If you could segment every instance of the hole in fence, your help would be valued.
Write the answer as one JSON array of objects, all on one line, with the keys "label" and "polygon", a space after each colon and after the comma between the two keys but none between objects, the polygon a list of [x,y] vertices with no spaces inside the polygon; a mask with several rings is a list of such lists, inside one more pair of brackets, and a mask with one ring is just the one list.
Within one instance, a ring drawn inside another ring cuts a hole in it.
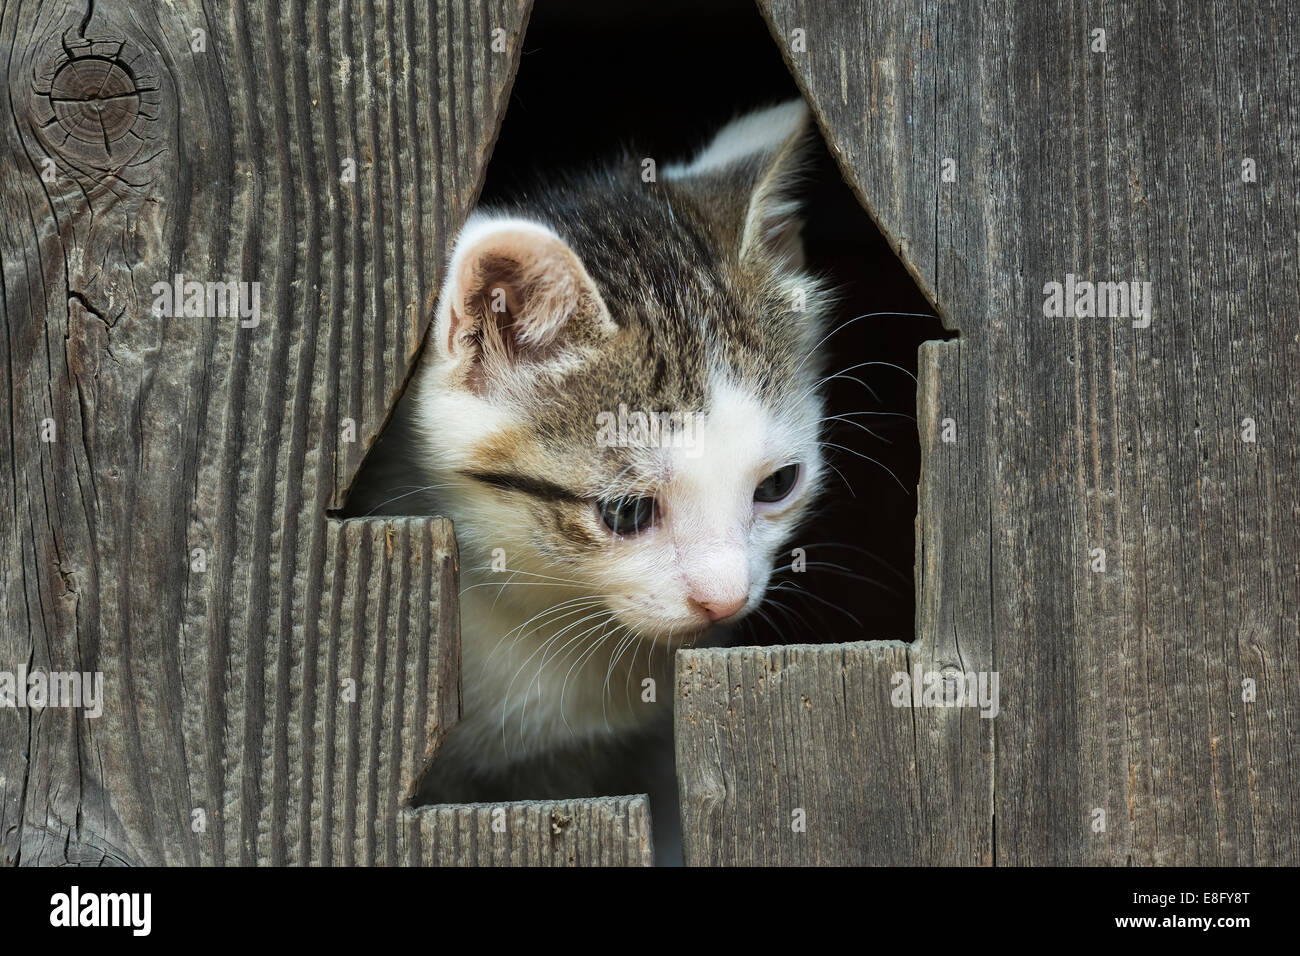
[{"label": "hole in fence", "polygon": [[[925,340],[951,338],[866,212],[858,204],[819,136],[805,188],[804,247],[809,267],[830,276],[841,297],[830,326],[849,323],[827,339],[828,401],[828,488],[817,514],[787,544],[762,614],[750,614],[737,628],[737,643],[815,643],[914,638],[914,535],[920,455],[915,417],[918,346]],[[665,0],[611,4],[595,0],[537,0],[505,119],[488,168],[481,204],[509,201],[541,170],[564,170],[610,155],[620,143],[635,143],[639,155],[680,159],[695,153],[722,126],[740,114],[800,95],[772,37],[750,0]],[[670,775],[661,795],[609,759],[584,779],[546,774],[545,760],[457,789],[426,780],[423,800],[494,800],[569,797],[650,790],[658,842],[671,828],[664,807],[675,811],[676,786]],[[385,464],[394,436],[386,431],[357,478],[344,514],[365,515],[393,490]],[[671,764],[671,740],[659,734],[659,756]],[[398,502],[380,509],[380,513],[420,513]],[[666,719],[671,713],[671,686],[659,692]],[[639,771],[652,762],[639,749],[631,759]],[[592,766],[601,762],[585,749],[576,758]],[[467,688],[478,677],[465,673]]]},{"label": "hole in fence", "polygon": [[[915,415],[918,348],[922,341],[953,338],[847,185],[819,135],[806,198],[805,253],[813,270],[829,273],[843,298],[836,322],[867,315],[828,339],[829,371],[843,374],[829,383],[829,426],[823,439],[843,448],[827,448],[834,469],[821,511],[784,552],[792,569],[776,576],[764,615],[752,614],[740,627],[744,644],[829,643],[870,639],[914,639],[914,541],[920,454]],[[532,170],[568,168],[586,156],[605,156],[615,143],[630,142],[650,155],[685,156],[735,115],[801,95],[752,0],[675,0],[608,4],[595,0],[540,0],[534,12],[510,104],[487,172],[482,201],[508,200]],[[800,547],[807,571],[794,572]]]}]

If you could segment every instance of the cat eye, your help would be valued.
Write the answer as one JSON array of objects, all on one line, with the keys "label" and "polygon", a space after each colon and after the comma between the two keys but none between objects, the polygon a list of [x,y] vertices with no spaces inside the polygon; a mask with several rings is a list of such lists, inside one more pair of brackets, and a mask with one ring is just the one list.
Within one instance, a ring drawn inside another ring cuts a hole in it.
[{"label": "cat eye", "polygon": [[610,530],[621,535],[633,535],[647,529],[652,525],[655,514],[655,499],[651,497],[622,497],[599,503],[601,518]]},{"label": "cat eye", "polygon": [[779,501],[787,497],[797,482],[800,467],[797,463],[784,466],[766,477],[756,488],[753,496],[755,501],[764,502],[774,502]]}]

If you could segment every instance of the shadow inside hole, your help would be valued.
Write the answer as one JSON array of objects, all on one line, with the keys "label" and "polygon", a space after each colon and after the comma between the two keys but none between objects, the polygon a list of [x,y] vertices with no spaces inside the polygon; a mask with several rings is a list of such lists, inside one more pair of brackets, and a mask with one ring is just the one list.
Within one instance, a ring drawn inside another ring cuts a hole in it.
[{"label": "shadow inside hole", "polygon": [[[822,143],[806,201],[807,218],[803,235],[809,267],[831,275],[842,300],[831,325],[840,329],[827,340],[828,410],[823,436],[829,463],[834,466],[819,510],[790,547],[803,549],[807,571],[779,574],[770,599],[772,621],[755,628],[754,643],[819,643],[883,639],[914,640],[914,557],[920,451],[916,414],[918,348],[923,341],[957,337],[944,326],[868,214],[862,209]],[[783,564],[793,564],[792,551],[787,551]]]},{"label": "shadow inside hole", "polygon": [[[793,565],[792,550],[801,547],[808,569],[778,573],[763,615],[753,614],[739,626],[741,643],[765,644],[914,638],[914,525],[919,461],[915,384],[919,343],[949,337],[933,311],[867,213],[860,206],[821,142],[808,178],[804,240],[810,268],[830,274],[843,300],[833,322],[881,312],[853,323],[827,340],[828,371],[845,373],[829,383],[829,421],[822,436],[833,468],[820,510],[788,548],[779,564]],[[537,182],[537,172],[580,167],[611,155],[620,143],[634,144],[641,154],[667,161],[686,157],[735,115],[800,95],[767,28],[750,0],[637,0],[613,5],[594,0],[538,0],[530,21],[514,86],[480,197],[482,204],[508,199]],[[364,466],[356,485],[366,486]],[[364,513],[344,506],[344,515]]]},{"label": "shadow inside hole", "polygon": [[[620,143],[635,144],[639,154],[667,162],[692,154],[722,125],[741,113],[800,95],[771,36],[750,0],[634,0],[616,5],[592,0],[536,0],[515,83],[479,201],[489,205],[536,181],[536,172],[583,166],[613,154]],[[830,423],[822,438],[845,449],[828,449],[834,468],[821,510],[790,546],[803,548],[809,568],[803,573],[784,572],[768,606],[739,625],[738,642],[768,644],[914,638],[914,524],[920,455],[915,417],[917,348],[926,339],[951,338],[937,319],[883,314],[856,321],[827,340],[830,372],[873,361],[829,383]],[[835,324],[869,313],[932,314],[932,309],[844,182],[823,144],[808,178],[804,240],[810,267],[830,274],[842,297]],[[544,768],[522,768],[510,779],[487,783],[472,796],[476,800],[538,799],[650,791],[657,839],[672,842],[672,824],[663,808],[676,806],[677,792],[671,769],[671,733],[652,734],[649,749],[618,742],[609,748],[631,756],[627,763],[584,750],[580,762],[599,770],[582,785],[563,773],[552,785]],[[439,801],[436,760],[416,804]],[[672,845],[659,848],[660,859],[672,859]],[[356,486],[367,483],[364,467]],[[633,763],[640,773],[623,772]],[[365,514],[355,506],[344,513]]]}]

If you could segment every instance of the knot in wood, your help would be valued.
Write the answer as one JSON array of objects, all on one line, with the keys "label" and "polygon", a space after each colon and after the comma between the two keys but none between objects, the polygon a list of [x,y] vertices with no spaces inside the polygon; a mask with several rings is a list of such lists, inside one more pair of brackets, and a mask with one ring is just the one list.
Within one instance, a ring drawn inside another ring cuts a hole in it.
[{"label": "knot in wood", "polygon": [[111,165],[115,145],[129,135],[140,113],[140,95],[128,65],[109,57],[92,55],[71,58],[59,67],[52,81],[48,96],[54,119],[64,134],[60,148],[63,153],[102,168]]}]

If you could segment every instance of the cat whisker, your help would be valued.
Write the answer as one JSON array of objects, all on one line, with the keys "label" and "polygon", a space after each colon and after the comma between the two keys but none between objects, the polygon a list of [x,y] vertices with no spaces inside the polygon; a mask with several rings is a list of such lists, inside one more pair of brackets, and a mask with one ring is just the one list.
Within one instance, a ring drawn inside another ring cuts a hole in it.
[{"label": "cat whisker", "polygon": [[828,460],[824,460],[824,464],[833,471],[834,471],[841,480],[852,497],[856,498],[856,493],[851,484],[838,467]]},{"label": "cat whisker", "polygon": [[[630,711],[633,706],[630,695],[630,680],[635,666],[637,654],[645,636],[644,629],[634,629],[632,635],[633,656],[631,662],[625,667],[625,704]],[[671,641],[671,635],[675,629],[675,625],[669,632],[669,641]],[[655,641],[651,640],[650,644],[652,649]],[[605,683],[608,685],[608,675]]]},{"label": "cat whisker", "polygon": [[[769,593],[764,600],[764,606],[773,610],[779,610],[788,622],[797,617],[799,629],[808,634],[824,634],[827,630],[824,620],[817,616],[822,628],[814,628],[804,616],[783,602],[777,600]],[[764,613],[763,618],[779,643],[790,643],[788,631],[781,629],[771,617]]]},{"label": "cat whisker", "polygon": [[[630,680],[636,664],[637,655],[642,643],[642,637],[638,635],[633,651],[633,658],[625,673],[625,702],[630,710],[633,705],[630,696]],[[650,673],[649,658],[657,641],[651,639],[649,645],[647,667],[647,677]],[[672,636],[676,629],[676,624],[670,628],[666,642],[667,646],[671,647]]]},{"label": "cat whisker", "polygon": [[582,589],[586,591],[592,591],[597,589],[596,585],[590,582],[579,581],[572,579],[554,577],[520,569],[515,569],[510,572],[510,576],[505,582],[485,582],[500,584],[501,588],[493,602],[491,610],[495,611],[497,605],[503,593],[505,585],[515,583],[522,584],[527,583],[536,585],[540,582],[524,582],[515,580],[517,575],[526,574],[545,579],[549,582],[558,582],[556,586],[567,586]]},{"label": "cat whisker", "polygon": [[515,682],[527,666],[539,653],[543,654],[543,658],[534,677],[526,684],[520,719],[520,734],[521,742],[525,740],[524,723],[526,718],[527,702],[531,686],[536,680],[539,684],[540,693],[540,677],[547,662],[544,652],[567,631],[602,613],[597,611],[567,625],[560,631],[550,636],[523,661],[508,685],[504,695],[502,715],[502,725],[503,741],[507,740],[506,721],[513,687]]},{"label": "cat whisker", "polygon": [[860,411],[847,412],[832,416],[826,416],[818,420],[818,423],[849,418],[854,416],[867,415],[886,417],[900,417],[915,422],[915,417],[901,412],[896,412],[869,410],[858,410]]},{"label": "cat whisker", "polygon": [[611,656],[603,684],[602,693],[602,715],[606,729],[609,730],[607,704],[610,693],[609,680],[617,666],[619,659],[629,645],[633,644],[636,640],[629,627],[627,634],[617,644]]},{"label": "cat whisker", "polygon": [[819,441],[818,444],[824,447],[830,447],[848,452],[875,464],[882,468],[886,473],[890,475],[904,492],[906,494],[910,496],[913,492],[908,489],[890,468],[877,460],[869,456],[850,448],[831,442],[823,442]]},{"label": "cat whisker", "polygon": [[885,438],[863,424],[836,415],[835,417],[821,420],[828,421],[832,420],[841,422],[858,428],[885,444],[892,445],[893,441],[889,439]]},{"label": "cat whisker", "polygon": [[[510,693],[517,679],[532,659],[538,653],[543,653],[559,637],[553,634],[539,646],[520,666],[512,678],[502,701],[502,726],[503,744],[507,743],[506,724],[511,703]],[[586,608],[580,607],[554,617],[545,623],[549,624],[576,613],[582,613]]]},{"label": "cat whisker", "polygon": [[[597,623],[576,635],[564,644],[555,654],[548,657],[544,655],[542,660],[533,679],[525,690],[523,709],[521,716],[521,734],[530,688],[533,683],[537,684],[540,698],[542,673],[549,662],[557,657],[562,659],[568,656],[566,649],[579,642],[584,637],[595,629],[607,627],[611,619],[607,611],[602,609],[568,625],[549,640],[547,644],[551,644],[569,630],[595,617],[603,617]],[[563,687],[561,697],[561,715],[563,718]]]},{"label": "cat whisker", "polygon": [[[875,360],[858,363],[840,370],[819,380],[814,387],[815,388],[841,377],[850,378],[846,373],[854,371],[858,369],[876,366],[882,366],[901,371],[909,377],[915,384],[919,384],[915,375],[907,369],[897,364],[881,360]],[[854,382],[859,380],[853,377]]]},{"label": "cat whisker", "polygon": [[445,487],[449,487],[452,483],[443,483],[434,484],[418,487],[411,491],[406,492],[388,499],[376,505],[362,517],[369,517],[375,514],[375,512],[393,502],[422,492],[430,491]]},{"label": "cat whisker", "polygon": [[791,616],[796,617],[800,625],[807,631],[812,631],[813,629],[806,619],[793,608],[788,606],[783,602],[777,600],[769,595],[765,599],[765,604],[787,615],[787,620]]},{"label": "cat whisker", "polygon": [[[641,646],[645,641],[646,634],[642,631],[638,631],[636,642],[634,646],[632,660],[625,671],[625,701],[630,709],[633,705],[630,696],[630,681],[636,662],[637,655]],[[676,624],[669,629],[666,641],[667,645],[671,647],[672,636],[676,630]],[[650,649],[654,647],[656,640],[652,637],[648,642]],[[649,676],[648,663],[646,676]]]},{"label": "cat whisker", "polygon": [[773,633],[774,637],[781,637],[781,631],[773,619],[766,613],[761,605],[754,608],[754,613],[760,616],[767,624]]},{"label": "cat whisker", "polygon": [[[829,382],[840,379],[853,382],[865,388],[877,403],[881,402],[881,398],[874,388],[857,376],[847,374],[847,369],[842,372],[833,374],[815,383],[805,391],[804,395],[813,393]],[[801,401],[803,396],[799,396]]]},{"label": "cat whisker", "polygon": [[531,630],[521,633],[520,639],[525,638],[541,627],[601,603],[597,600],[590,598],[579,598],[557,604],[549,607],[508,631],[500,638],[483,663],[483,669],[487,667],[500,648],[510,637],[514,633],[526,627],[533,622],[566,608],[563,614],[556,613],[547,620],[543,621]]},{"label": "cat whisker", "polygon": [[800,594],[813,599],[849,617],[859,628],[864,627],[855,615],[836,604],[808,590],[795,586],[792,582],[784,581],[774,586],[772,590],[790,590],[794,593]]},{"label": "cat whisker", "polygon": [[[893,595],[898,595],[902,592],[893,586],[874,578],[854,572],[848,568],[826,562],[804,562],[804,567],[816,567],[826,569],[840,576],[850,578],[872,584]],[[792,570],[793,565],[788,565],[773,569],[774,574]]]},{"label": "cat whisker", "polygon": [[888,316],[893,317],[937,319],[935,315],[920,313],[880,311],[860,315],[842,322],[829,332],[813,347],[795,370],[797,372],[802,369],[803,365],[814,355],[821,346],[837,333],[863,319]]},{"label": "cat whisker", "polygon": [[504,581],[482,582],[466,586],[461,589],[461,595],[476,588],[491,587],[503,588],[510,585],[525,585],[537,587],[556,587],[575,588],[581,586],[575,584],[548,582],[518,581],[508,580]]},{"label": "cat whisker", "polygon": [[516,631],[526,627],[534,621],[552,611],[576,605],[593,605],[599,603],[599,599],[591,596],[583,596],[552,605],[507,632],[503,635],[503,639],[508,637]]},{"label": "cat whisker", "polygon": [[796,403],[802,402],[808,395],[816,392],[825,385],[836,380],[852,381],[866,389],[877,403],[881,401],[879,394],[867,383],[862,378],[847,373],[860,369],[879,365],[889,367],[903,372],[916,382],[916,376],[907,369],[894,363],[883,361],[870,361],[853,365],[824,376],[802,391],[797,398]]},{"label": "cat whisker", "polygon": [[[542,574],[522,569],[509,569],[509,573],[516,575],[522,574],[552,582],[557,582],[595,589],[596,585],[591,582]],[[470,572],[490,572],[494,570],[490,565],[464,569]],[[490,583],[500,583],[498,582],[486,582]]]},{"label": "cat whisker", "polygon": [[804,548],[825,547],[840,548],[864,555],[892,573],[905,583],[910,583],[908,578],[895,567],[878,554],[855,544],[838,541],[819,541],[806,543]]},{"label": "cat whisker", "polygon": [[569,723],[564,708],[564,700],[568,683],[574,672],[575,667],[580,672],[585,663],[593,656],[595,651],[604,643],[608,636],[603,632],[588,648],[580,653],[568,671],[562,684],[560,698],[560,716],[567,729],[573,734],[573,728]]}]

